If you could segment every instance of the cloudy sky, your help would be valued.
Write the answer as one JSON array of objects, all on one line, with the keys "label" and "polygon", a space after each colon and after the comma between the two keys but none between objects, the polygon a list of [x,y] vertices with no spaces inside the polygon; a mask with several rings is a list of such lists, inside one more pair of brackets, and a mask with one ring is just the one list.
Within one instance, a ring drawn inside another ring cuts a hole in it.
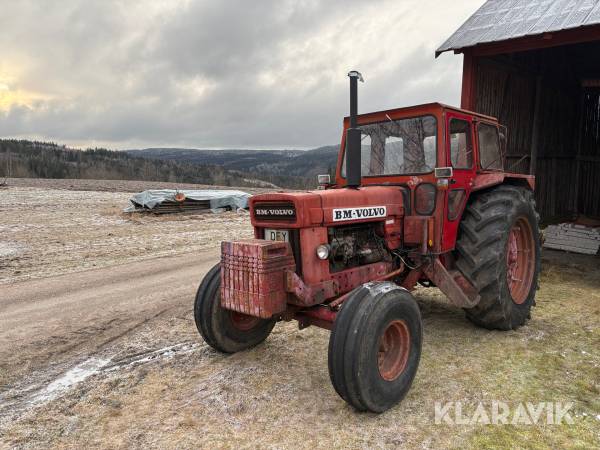
[{"label": "cloudy sky", "polygon": [[0,0],[0,137],[40,138],[79,147],[104,146],[117,149],[153,146],[179,146],[201,148],[307,148],[339,142],[342,118],[348,111],[346,72],[350,69],[359,69],[367,81],[359,89],[359,113],[433,101],[458,104],[462,58],[448,53],[434,60],[434,50],[482,4],[483,0],[442,1],[438,0],[148,0],[142,1],[92,0],[30,1]]}]

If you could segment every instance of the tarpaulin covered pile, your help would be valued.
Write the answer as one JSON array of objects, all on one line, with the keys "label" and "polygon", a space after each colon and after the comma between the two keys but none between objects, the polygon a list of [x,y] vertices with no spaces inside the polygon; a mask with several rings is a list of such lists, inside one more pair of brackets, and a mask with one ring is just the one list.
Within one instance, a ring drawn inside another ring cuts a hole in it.
[{"label": "tarpaulin covered pile", "polygon": [[178,190],[167,189],[163,190],[149,190],[134,194],[130,200],[131,204],[124,212],[134,212],[147,211],[157,213],[169,213],[191,211],[210,210],[215,213],[227,210],[248,209],[248,199],[252,196],[244,191],[230,190]]}]

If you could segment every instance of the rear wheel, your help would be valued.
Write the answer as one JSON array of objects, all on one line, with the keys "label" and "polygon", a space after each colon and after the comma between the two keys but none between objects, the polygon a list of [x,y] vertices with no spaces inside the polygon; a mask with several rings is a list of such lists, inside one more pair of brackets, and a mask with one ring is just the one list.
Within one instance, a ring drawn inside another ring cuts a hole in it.
[{"label": "rear wheel", "polygon": [[419,309],[412,295],[404,289],[390,282],[373,282],[356,289],[344,303],[336,319],[329,341],[329,373],[334,388],[343,399],[360,411],[383,412],[401,401],[409,390],[416,373],[420,359],[422,338],[422,323]]},{"label": "rear wheel", "polygon": [[266,339],[275,325],[275,319],[267,320],[258,318],[222,308],[220,301],[220,264],[216,264],[207,274],[201,283],[196,295],[194,310],[195,323],[199,332],[205,341],[216,350],[227,353],[233,353],[253,347]]},{"label": "rear wheel", "polygon": [[529,317],[531,308],[534,304],[540,268],[540,247],[538,223],[538,216],[535,210],[535,202],[531,191],[517,186],[503,185],[477,196],[467,208],[461,222],[459,235],[456,246],[456,262],[459,269],[478,291],[481,299],[475,307],[465,310],[468,318],[476,324],[485,328],[506,330],[515,329],[524,324]]}]

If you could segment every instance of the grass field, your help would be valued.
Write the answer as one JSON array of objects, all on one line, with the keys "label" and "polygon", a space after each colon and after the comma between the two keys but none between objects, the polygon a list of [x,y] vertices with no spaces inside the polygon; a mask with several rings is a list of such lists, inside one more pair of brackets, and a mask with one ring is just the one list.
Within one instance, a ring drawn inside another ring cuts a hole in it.
[{"label": "grass field", "polygon": [[[522,328],[509,332],[489,331],[475,327],[466,320],[462,311],[449,305],[436,289],[419,288],[415,294],[423,316],[425,334],[421,364],[411,391],[401,404],[380,416],[355,412],[338,397],[330,384],[327,367],[328,332],[312,327],[301,331],[292,323],[279,323],[265,343],[252,350],[229,356],[218,354],[203,343],[196,330],[192,317],[194,279],[188,292],[164,296],[173,309],[148,321],[111,343],[100,355],[87,355],[121,361],[174,345],[186,351],[158,351],[159,356],[99,372],[55,398],[40,404],[0,427],[0,441],[7,447],[36,447],[77,448],[93,446],[112,448],[258,448],[572,448],[600,448],[600,259],[544,250],[540,288],[531,320]],[[524,402],[572,402],[572,424],[550,425],[543,420],[531,425],[452,425],[435,423],[435,402],[460,402],[469,416],[480,402],[487,407],[494,401],[504,402],[513,409]],[[202,225],[202,221],[128,225],[158,233],[160,229],[181,230]],[[244,234],[244,217],[231,217],[237,233]],[[230,226],[223,215],[224,223],[211,222],[211,227]],[[81,224],[94,223],[82,217]],[[119,225],[121,234],[128,226]]]}]

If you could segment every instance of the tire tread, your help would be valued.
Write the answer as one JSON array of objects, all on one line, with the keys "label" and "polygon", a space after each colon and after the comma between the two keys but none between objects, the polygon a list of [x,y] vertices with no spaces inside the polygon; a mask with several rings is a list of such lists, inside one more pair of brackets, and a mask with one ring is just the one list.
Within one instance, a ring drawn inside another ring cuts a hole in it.
[{"label": "tire tread", "polygon": [[468,204],[459,227],[459,233],[455,248],[456,266],[465,277],[470,281],[480,294],[481,301],[473,308],[465,309],[467,317],[475,324],[490,329],[514,329],[524,324],[530,315],[529,311],[534,302],[535,288],[530,294],[526,302],[522,305],[515,306],[501,271],[506,272],[505,248],[512,221],[516,219],[517,211],[528,210],[531,224],[536,242],[536,263],[533,284],[537,289],[539,274],[539,216],[535,210],[535,200],[532,192],[522,187],[510,185],[500,185],[480,194],[476,194]]}]

